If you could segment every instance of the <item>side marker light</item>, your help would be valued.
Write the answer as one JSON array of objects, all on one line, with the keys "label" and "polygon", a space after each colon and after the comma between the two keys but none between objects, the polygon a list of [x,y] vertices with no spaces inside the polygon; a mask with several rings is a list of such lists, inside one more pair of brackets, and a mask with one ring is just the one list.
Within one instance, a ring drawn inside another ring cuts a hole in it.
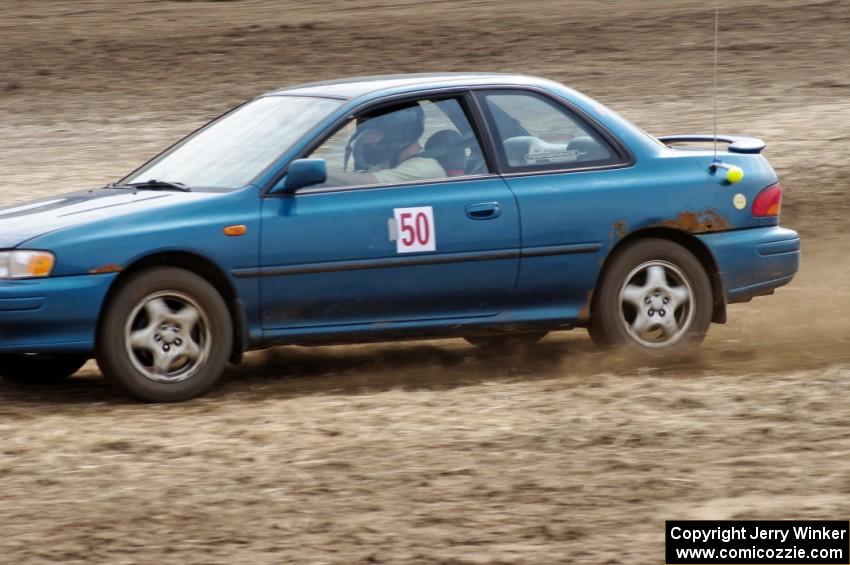
[{"label": "side marker light", "polygon": [[224,228],[224,235],[231,237],[237,236],[241,236],[247,233],[247,226],[243,225],[232,225]]}]

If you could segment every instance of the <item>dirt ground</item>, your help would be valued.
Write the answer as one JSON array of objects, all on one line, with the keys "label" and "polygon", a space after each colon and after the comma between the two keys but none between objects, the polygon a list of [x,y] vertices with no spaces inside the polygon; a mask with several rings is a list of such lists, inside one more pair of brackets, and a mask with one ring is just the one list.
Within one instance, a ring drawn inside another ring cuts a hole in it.
[{"label": "dirt ground", "polygon": [[[93,363],[64,386],[46,389],[18,388],[0,381],[0,562],[127,563],[662,563],[665,518],[845,518],[850,516],[850,420],[843,402],[850,397],[850,263],[846,254],[850,134],[850,13],[844,0],[722,0],[720,130],[763,137],[786,190],[783,223],[802,231],[805,249],[801,275],[774,296],[731,307],[728,325],[714,327],[696,363],[648,365],[595,352],[583,331],[552,335],[538,347],[506,354],[483,354],[459,340],[308,349],[291,347],[253,354],[208,397],[181,405],[149,406],[127,401],[103,383]],[[438,70],[516,71],[552,77],[594,96],[654,133],[711,132],[712,5],[702,0],[611,2],[547,0],[504,1],[336,0],[312,4],[288,1],[0,1],[0,205],[112,181],[183,134],[245,98],[281,85],[345,75]]]}]

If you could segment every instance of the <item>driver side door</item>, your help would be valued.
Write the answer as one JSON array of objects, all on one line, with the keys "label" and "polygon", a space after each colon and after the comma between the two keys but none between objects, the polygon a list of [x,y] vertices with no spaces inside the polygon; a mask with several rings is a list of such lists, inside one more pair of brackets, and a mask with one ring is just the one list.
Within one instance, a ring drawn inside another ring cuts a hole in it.
[{"label": "driver side door", "polygon": [[[519,264],[519,213],[513,194],[501,177],[492,173],[483,160],[477,135],[460,96],[435,100],[418,100],[425,113],[425,128],[419,143],[424,148],[435,133],[452,129],[470,145],[465,153],[470,160],[477,154],[479,162],[468,162],[464,169],[433,178],[388,183],[308,187],[289,195],[269,197],[263,201],[263,230],[261,242],[263,330],[273,333],[307,333],[334,326],[348,332],[370,329],[363,324],[389,323],[405,329],[438,320],[495,316],[505,308],[514,293]],[[327,139],[309,156],[325,158],[328,168],[346,166],[348,142],[357,126],[353,120]]]}]

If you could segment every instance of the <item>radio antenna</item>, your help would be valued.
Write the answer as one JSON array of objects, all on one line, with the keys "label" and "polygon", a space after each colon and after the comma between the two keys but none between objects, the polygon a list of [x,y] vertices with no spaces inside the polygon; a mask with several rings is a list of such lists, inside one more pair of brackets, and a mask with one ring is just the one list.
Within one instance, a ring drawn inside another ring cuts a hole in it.
[{"label": "radio antenna", "polygon": [[719,0],[716,0],[715,5],[714,46],[713,97],[714,99],[714,162],[717,163],[718,109],[718,54],[719,32]]}]

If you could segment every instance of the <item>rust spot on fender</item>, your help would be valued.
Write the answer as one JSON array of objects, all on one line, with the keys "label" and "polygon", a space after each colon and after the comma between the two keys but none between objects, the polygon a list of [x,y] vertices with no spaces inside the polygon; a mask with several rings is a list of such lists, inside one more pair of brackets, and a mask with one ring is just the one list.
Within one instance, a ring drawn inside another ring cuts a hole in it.
[{"label": "rust spot on fender", "polygon": [[727,230],[731,227],[725,217],[722,216],[712,209],[702,211],[686,211],[679,213],[675,220],[666,220],[656,225],[677,229],[689,233],[702,233]]},{"label": "rust spot on fender", "polygon": [[579,320],[584,321],[590,321],[590,308],[592,301],[593,295],[593,291],[592,289],[587,292],[586,301],[584,305],[579,309],[578,316]]},{"label": "rust spot on fender", "polygon": [[627,222],[624,220],[618,220],[613,223],[612,239],[616,242],[623,239],[627,234],[628,227],[627,226]]}]

